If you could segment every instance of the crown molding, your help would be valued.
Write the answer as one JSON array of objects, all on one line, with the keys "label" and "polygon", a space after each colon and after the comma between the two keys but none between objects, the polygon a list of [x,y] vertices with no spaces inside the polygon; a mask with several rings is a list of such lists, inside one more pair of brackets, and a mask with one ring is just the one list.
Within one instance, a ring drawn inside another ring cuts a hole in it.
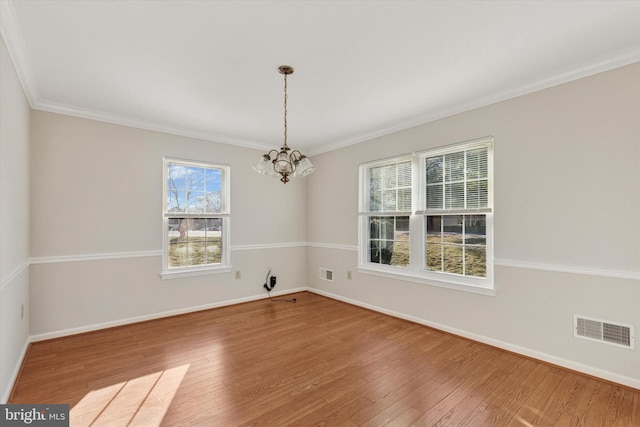
[{"label": "crown molding", "polygon": [[[33,69],[27,56],[25,46],[11,1],[0,1],[0,33],[4,40],[28,101],[32,109],[61,114],[136,128],[237,146],[264,151],[273,147],[265,142],[249,140],[150,121],[127,117],[100,111],[93,111],[74,106],[60,104],[42,99],[33,73]],[[375,130],[358,136],[338,140],[307,149],[308,155],[312,156],[328,152],[415,127],[458,114],[548,88],[609,70],[640,62],[640,47],[633,47],[585,63],[577,68],[571,69],[535,82],[512,88],[451,106],[398,123],[393,126]]]},{"label": "crown molding", "polygon": [[32,109],[48,112],[97,121],[167,134],[203,140],[207,141],[242,147],[264,151],[273,148],[266,143],[238,138],[176,126],[133,118],[105,112],[92,110],[58,103],[40,100],[35,100],[32,105]]},{"label": "crown molding", "polygon": [[593,62],[586,63],[579,67],[529,84],[504,90],[499,92],[454,105],[401,122],[393,126],[381,129],[348,139],[326,144],[316,150],[309,150],[309,156],[312,156],[335,150],[405,130],[476,109],[549,88],[603,72],[640,62],[640,47],[636,47],[605,56]]},{"label": "crown molding", "polygon": [[33,69],[26,54],[25,46],[11,2],[7,1],[0,1],[0,32],[7,48],[10,57],[16,70],[17,75],[27,99],[32,109],[41,97],[33,74]]}]

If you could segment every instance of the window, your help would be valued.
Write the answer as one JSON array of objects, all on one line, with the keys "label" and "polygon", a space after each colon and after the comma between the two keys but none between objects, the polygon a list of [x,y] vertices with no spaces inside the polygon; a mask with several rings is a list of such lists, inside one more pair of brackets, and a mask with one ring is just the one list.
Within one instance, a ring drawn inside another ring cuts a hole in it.
[{"label": "window", "polygon": [[492,193],[492,138],[480,140],[365,164],[360,166],[360,218],[359,267],[360,271],[439,285],[480,291],[493,288],[492,247],[493,224]]},{"label": "window", "polygon": [[409,262],[409,215],[411,211],[411,161],[401,161],[394,163],[378,165],[369,168],[369,211],[377,213],[368,217],[369,237],[368,249],[370,253],[369,260],[372,263],[400,266],[407,266]]},{"label": "window", "polygon": [[164,168],[163,239],[164,243],[163,258],[163,278],[179,275],[190,275],[230,271],[229,254],[229,166],[164,158]]}]

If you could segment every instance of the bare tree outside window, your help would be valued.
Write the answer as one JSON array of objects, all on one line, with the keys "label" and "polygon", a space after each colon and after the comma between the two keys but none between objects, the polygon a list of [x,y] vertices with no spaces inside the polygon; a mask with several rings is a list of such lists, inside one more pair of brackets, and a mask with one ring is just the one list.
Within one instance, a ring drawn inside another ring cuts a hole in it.
[{"label": "bare tree outside window", "polygon": [[169,162],[166,166],[166,188],[167,192],[166,196],[165,215],[168,216],[167,229],[168,254],[167,259],[169,268],[185,267],[218,264],[222,263],[223,245],[222,237],[223,225],[223,219],[219,214],[224,213],[225,208],[223,191],[224,169],[213,167],[206,167],[175,162]]}]

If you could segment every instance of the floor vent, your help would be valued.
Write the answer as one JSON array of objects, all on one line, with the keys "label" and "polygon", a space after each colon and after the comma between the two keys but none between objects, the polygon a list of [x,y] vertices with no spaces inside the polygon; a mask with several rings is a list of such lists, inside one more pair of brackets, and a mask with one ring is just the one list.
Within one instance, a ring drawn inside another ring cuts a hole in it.
[{"label": "floor vent", "polygon": [[635,347],[634,329],[633,325],[628,325],[586,317],[584,316],[574,315],[574,336],[617,346],[633,350]]},{"label": "floor vent", "polygon": [[320,273],[319,277],[321,280],[332,281],[333,281],[333,271],[328,269],[322,268],[320,268]]}]

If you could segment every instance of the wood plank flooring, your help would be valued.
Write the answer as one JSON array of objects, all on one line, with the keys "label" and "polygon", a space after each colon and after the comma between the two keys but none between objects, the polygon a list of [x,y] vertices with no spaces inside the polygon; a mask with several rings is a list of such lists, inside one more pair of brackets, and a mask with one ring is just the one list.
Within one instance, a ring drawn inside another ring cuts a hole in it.
[{"label": "wood plank flooring", "polygon": [[263,300],[31,344],[9,403],[70,403],[72,426],[233,426],[237,425],[280,426],[287,425],[368,426],[640,426],[640,391],[592,378],[422,326],[303,291],[295,295],[297,303],[275,303]]}]

